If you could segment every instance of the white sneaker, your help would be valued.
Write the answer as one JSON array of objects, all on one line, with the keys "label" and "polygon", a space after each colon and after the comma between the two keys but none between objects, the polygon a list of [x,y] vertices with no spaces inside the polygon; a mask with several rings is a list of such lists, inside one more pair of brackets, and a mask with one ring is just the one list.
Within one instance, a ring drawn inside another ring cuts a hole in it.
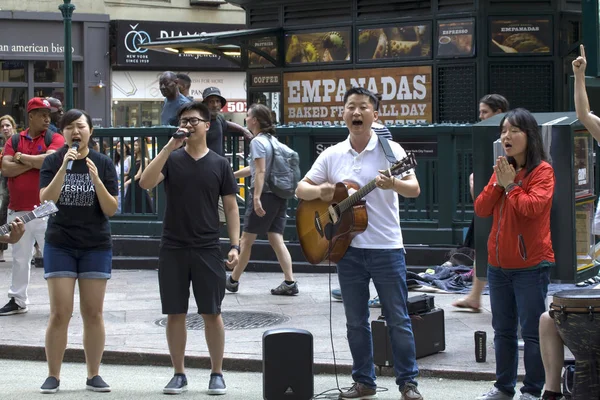
[{"label": "white sneaker", "polygon": [[514,396],[511,396],[504,393],[499,390],[498,388],[494,387],[488,393],[484,394],[479,397],[476,398],[476,400],[512,400]]},{"label": "white sneaker", "polygon": [[529,393],[523,393],[519,398],[519,400],[539,400],[540,398],[533,395]]}]

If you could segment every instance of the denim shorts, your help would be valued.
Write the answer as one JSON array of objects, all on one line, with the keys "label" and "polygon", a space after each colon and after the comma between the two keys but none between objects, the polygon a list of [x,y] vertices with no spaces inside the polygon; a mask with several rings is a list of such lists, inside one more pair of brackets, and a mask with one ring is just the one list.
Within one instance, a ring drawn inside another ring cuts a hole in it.
[{"label": "denim shorts", "polygon": [[48,243],[45,243],[43,256],[44,260],[44,279],[62,277],[88,279],[110,279],[112,268],[112,249],[95,249],[85,250],[54,246]]}]

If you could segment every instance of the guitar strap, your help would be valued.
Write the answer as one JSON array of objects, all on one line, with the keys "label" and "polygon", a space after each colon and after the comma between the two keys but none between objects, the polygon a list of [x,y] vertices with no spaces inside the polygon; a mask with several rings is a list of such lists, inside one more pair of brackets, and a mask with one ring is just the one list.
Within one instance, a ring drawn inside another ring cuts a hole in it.
[{"label": "guitar strap", "polygon": [[386,158],[391,164],[395,164],[397,161],[396,157],[394,156],[393,152],[389,143],[389,139],[385,138],[381,135],[377,135],[378,137],[379,142],[384,152]]}]

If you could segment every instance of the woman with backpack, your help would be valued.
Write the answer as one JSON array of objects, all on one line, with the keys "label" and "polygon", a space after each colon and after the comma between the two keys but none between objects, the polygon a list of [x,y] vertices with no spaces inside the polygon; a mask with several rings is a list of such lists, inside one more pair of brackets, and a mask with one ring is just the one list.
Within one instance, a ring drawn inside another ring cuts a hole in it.
[{"label": "woman with backpack", "polygon": [[251,176],[251,182],[244,221],[244,226],[240,245],[241,249],[238,264],[227,278],[226,283],[226,289],[231,292],[237,292],[239,288],[239,281],[249,261],[252,246],[259,234],[267,234],[269,242],[276,255],[284,274],[284,281],[277,287],[271,290],[272,295],[298,295],[298,286],[293,276],[291,255],[284,242],[283,235],[286,223],[287,199],[275,195],[267,183],[269,172],[267,166],[271,165],[277,140],[270,110],[265,105],[255,104],[248,109],[246,120],[247,128],[254,134],[254,138],[250,143],[250,166],[235,172],[234,177],[239,178]]}]

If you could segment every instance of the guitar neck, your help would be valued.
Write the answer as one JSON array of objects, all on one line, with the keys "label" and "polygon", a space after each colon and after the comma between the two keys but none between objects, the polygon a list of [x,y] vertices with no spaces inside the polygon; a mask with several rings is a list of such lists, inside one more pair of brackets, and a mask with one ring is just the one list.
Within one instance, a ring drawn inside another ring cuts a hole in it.
[{"label": "guitar neck", "polygon": [[[24,223],[27,223],[37,218],[33,212],[34,211],[31,211],[19,217]],[[10,224],[8,223],[1,226],[0,227],[0,234],[3,235],[10,233]]]},{"label": "guitar neck", "polygon": [[[350,196],[344,200],[339,203],[338,206],[341,212],[344,212],[354,206],[363,198],[376,188],[376,179],[372,179],[369,183],[362,187]],[[388,176],[387,170],[384,175]]]}]

